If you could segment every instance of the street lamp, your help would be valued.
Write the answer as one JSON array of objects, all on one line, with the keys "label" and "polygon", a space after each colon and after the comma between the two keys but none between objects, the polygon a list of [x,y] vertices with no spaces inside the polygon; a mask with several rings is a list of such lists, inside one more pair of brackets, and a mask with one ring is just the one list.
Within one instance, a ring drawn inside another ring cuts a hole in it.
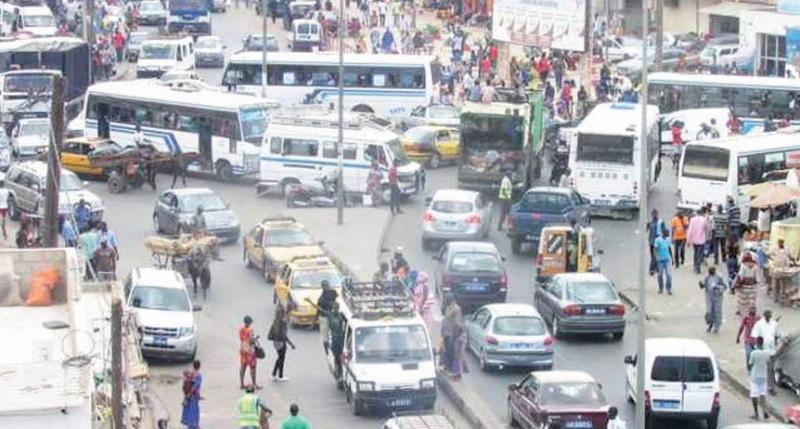
[{"label": "street lamp", "polygon": [[638,227],[640,232],[641,244],[638,284],[638,312],[639,332],[636,363],[637,367],[636,412],[636,428],[645,429],[645,404],[644,400],[645,380],[645,325],[646,321],[645,314],[645,270],[648,265],[645,255],[649,253],[646,247],[648,242],[646,223],[648,214],[648,197],[647,178],[649,177],[647,152],[646,148],[648,143],[647,110],[648,106],[647,75],[648,71],[647,56],[648,16],[648,0],[642,0],[642,53],[641,57],[642,65],[640,91],[641,121],[640,128],[640,167],[641,171],[640,186],[641,191]]},{"label": "street lamp", "polygon": [[262,54],[261,85],[261,96],[266,98],[267,94],[267,0],[261,0],[262,29]]},{"label": "street lamp", "polygon": [[344,0],[339,0],[339,12],[337,17],[338,49],[339,58],[338,69],[338,149],[337,186],[338,199],[337,208],[337,225],[343,225],[344,207],[344,199],[345,197],[343,179],[343,119],[344,121],[343,106],[344,54],[343,55],[344,48],[343,44],[344,34]]}]

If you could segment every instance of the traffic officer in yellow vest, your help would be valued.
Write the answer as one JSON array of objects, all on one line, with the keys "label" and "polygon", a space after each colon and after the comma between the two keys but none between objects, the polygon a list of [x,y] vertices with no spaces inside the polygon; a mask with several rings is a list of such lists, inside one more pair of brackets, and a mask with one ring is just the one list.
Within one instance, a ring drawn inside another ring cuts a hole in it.
[{"label": "traffic officer in yellow vest", "polygon": [[239,415],[238,420],[238,427],[241,429],[258,429],[269,428],[268,424],[262,426],[262,415],[265,422],[272,415],[272,411],[261,403],[261,399],[254,394],[254,388],[251,384],[246,387],[246,393],[237,401],[237,407]]},{"label": "traffic officer in yellow vest", "polygon": [[498,231],[501,231],[507,214],[510,208],[512,197],[512,183],[508,173],[505,173],[501,182],[498,197],[500,205],[500,215],[498,225]]}]

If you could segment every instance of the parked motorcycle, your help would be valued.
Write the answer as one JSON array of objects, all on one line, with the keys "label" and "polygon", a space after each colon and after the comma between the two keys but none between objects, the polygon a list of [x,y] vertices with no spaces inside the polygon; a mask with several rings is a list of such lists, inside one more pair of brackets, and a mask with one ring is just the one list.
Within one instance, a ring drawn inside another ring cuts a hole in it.
[{"label": "parked motorcycle", "polygon": [[[336,180],[326,176],[322,176],[311,181],[293,184],[289,190],[287,197],[287,208],[314,207],[337,207],[339,202],[339,194],[337,191]],[[353,207],[355,203],[352,196],[348,196],[345,188],[344,203],[345,207]]]},{"label": "parked motorcycle", "polygon": [[550,185],[554,186],[558,186],[561,178],[568,168],[568,164],[567,160],[556,159],[552,166],[551,173],[549,181]]}]

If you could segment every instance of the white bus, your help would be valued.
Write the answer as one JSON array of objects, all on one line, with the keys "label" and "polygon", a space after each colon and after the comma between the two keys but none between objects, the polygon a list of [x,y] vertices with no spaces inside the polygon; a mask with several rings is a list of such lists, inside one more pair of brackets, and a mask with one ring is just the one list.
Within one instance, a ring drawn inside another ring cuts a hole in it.
[{"label": "white bus", "polygon": [[[271,115],[262,147],[260,178],[257,188],[258,192],[277,186],[283,194],[291,183],[309,183],[329,174],[338,167],[338,113],[316,110],[303,112],[293,111],[277,112]],[[389,198],[388,170],[394,161],[398,161],[398,181],[402,195],[412,195],[420,190],[420,165],[408,159],[401,148],[398,135],[380,128],[370,122],[368,117],[349,113],[345,117],[342,153],[345,189],[349,192],[365,193],[367,189],[367,178],[372,160],[377,160],[382,173],[382,197],[386,202]]]},{"label": "white bus", "polygon": [[[662,114],[688,109],[715,107],[727,107],[733,111],[742,123],[740,133],[746,134],[752,131],[763,130],[764,121],[771,116],[775,120],[788,116],[793,121],[800,120],[790,107],[791,98],[800,96],[800,80],[777,77],[707,74],[691,74],[659,72],[648,75],[648,85],[649,103],[658,105]],[[723,127],[725,123],[717,125]]]},{"label": "white bus", "polygon": [[[641,122],[641,108],[639,104],[625,103],[598,104],[575,129],[571,136],[569,160],[573,187],[582,195],[591,200],[592,214],[625,214],[631,216],[639,208],[644,186],[651,188],[657,179],[660,171],[659,134],[659,112],[656,106],[649,105],[647,109],[647,142],[642,142],[640,138]],[[647,177],[641,177],[641,150],[646,151],[646,158],[649,162],[647,170]]]},{"label": "white bus", "polygon": [[[441,74],[440,65],[434,56],[410,55],[345,54],[344,107],[348,110],[391,116],[407,114],[420,105],[428,105],[437,97]],[[338,53],[270,52],[267,57],[267,95],[286,106],[290,105],[319,103],[327,106],[338,101]],[[261,52],[243,52],[230,57],[223,77],[222,86],[236,87],[236,91],[257,94],[261,93]]]},{"label": "white bus", "polygon": [[784,170],[800,167],[800,127],[789,127],[775,132],[693,142],[686,145],[681,161],[678,182],[678,208],[684,210],[696,210],[705,203],[720,204],[724,205],[728,196],[733,196],[743,213],[747,213],[746,205],[749,199],[745,192],[750,186],[767,181],[785,179]]},{"label": "white bus", "polygon": [[199,153],[204,161],[189,166],[189,171],[202,171],[213,173],[221,180],[229,180],[236,176],[253,175],[258,173],[260,150],[269,110],[278,107],[277,103],[247,95],[235,94],[193,86],[184,88],[164,85],[155,80],[136,80],[132,81],[105,82],[89,87],[85,100],[85,136],[90,137],[100,136],[109,138],[123,146],[132,145],[136,125],[140,125],[145,137],[159,150],[174,153]]}]

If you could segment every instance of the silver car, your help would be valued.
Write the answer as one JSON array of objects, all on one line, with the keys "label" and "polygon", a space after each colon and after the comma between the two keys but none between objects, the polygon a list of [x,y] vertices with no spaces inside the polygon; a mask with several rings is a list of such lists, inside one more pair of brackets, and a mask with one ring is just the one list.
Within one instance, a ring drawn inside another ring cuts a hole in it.
[{"label": "silver car", "polygon": [[202,206],[208,233],[215,235],[224,241],[236,242],[240,235],[240,223],[234,212],[223,202],[221,198],[208,188],[185,188],[162,191],[156,202],[153,215],[154,228],[156,232],[174,235],[179,235],[186,232],[190,232],[192,216],[196,213],[198,207]]},{"label": "silver car", "polygon": [[195,47],[195,66],[198,67],[208,66],[213,67],[223,67],[225,62],[224,50],[226,48],[219,37],[215,36],[201,36],[196,40]]},{"label": "silver car", "polygon": [[481,369],[485,370],[495,367],[501,369],[505,367],[534,367],[549,370],[553,367],[553,338],[549,335],[544,321],[535,308],[527,304],[502,303],[486,305],[466,319],[467,347],[478,357]]},{"label": "silver car", "polygon": [[161,26],[166,25],[168,13],[167,9],[164,6],[159,0],[147,0],[141,2],[139,9],[139,23],[142,25],[154,25]]},{"label": "silver car", "polygon": [[396,121],[401,131],[404,131],[411,128],[422,125],[434,125],[458,128],[460,123],[460,111],[456,107],[447,105],[431,105],[429,106],[419,106],[412,110],[408,116],[398,118]]},{"label": "silver car", "polygon": [[536,286],[534,293],[534,305],[544,319],[550,322],[553,336],[558,338],[568,333],[589,334],[612,334],[615,340],[622,340],[625,328],[625,308],[613,284],[604,275],[597,273],[565,273],[556,275]]},{"label": "silver car", "polygon": [[427,199],[427,208],[423,216],[423,229],[422,242],[423,248],[427,248],[431,241],[466,240],[478,240],[488,237],[492,221],[492,203],[484,201],[480,193],[471,190],[438,190],[432,198]]}]

